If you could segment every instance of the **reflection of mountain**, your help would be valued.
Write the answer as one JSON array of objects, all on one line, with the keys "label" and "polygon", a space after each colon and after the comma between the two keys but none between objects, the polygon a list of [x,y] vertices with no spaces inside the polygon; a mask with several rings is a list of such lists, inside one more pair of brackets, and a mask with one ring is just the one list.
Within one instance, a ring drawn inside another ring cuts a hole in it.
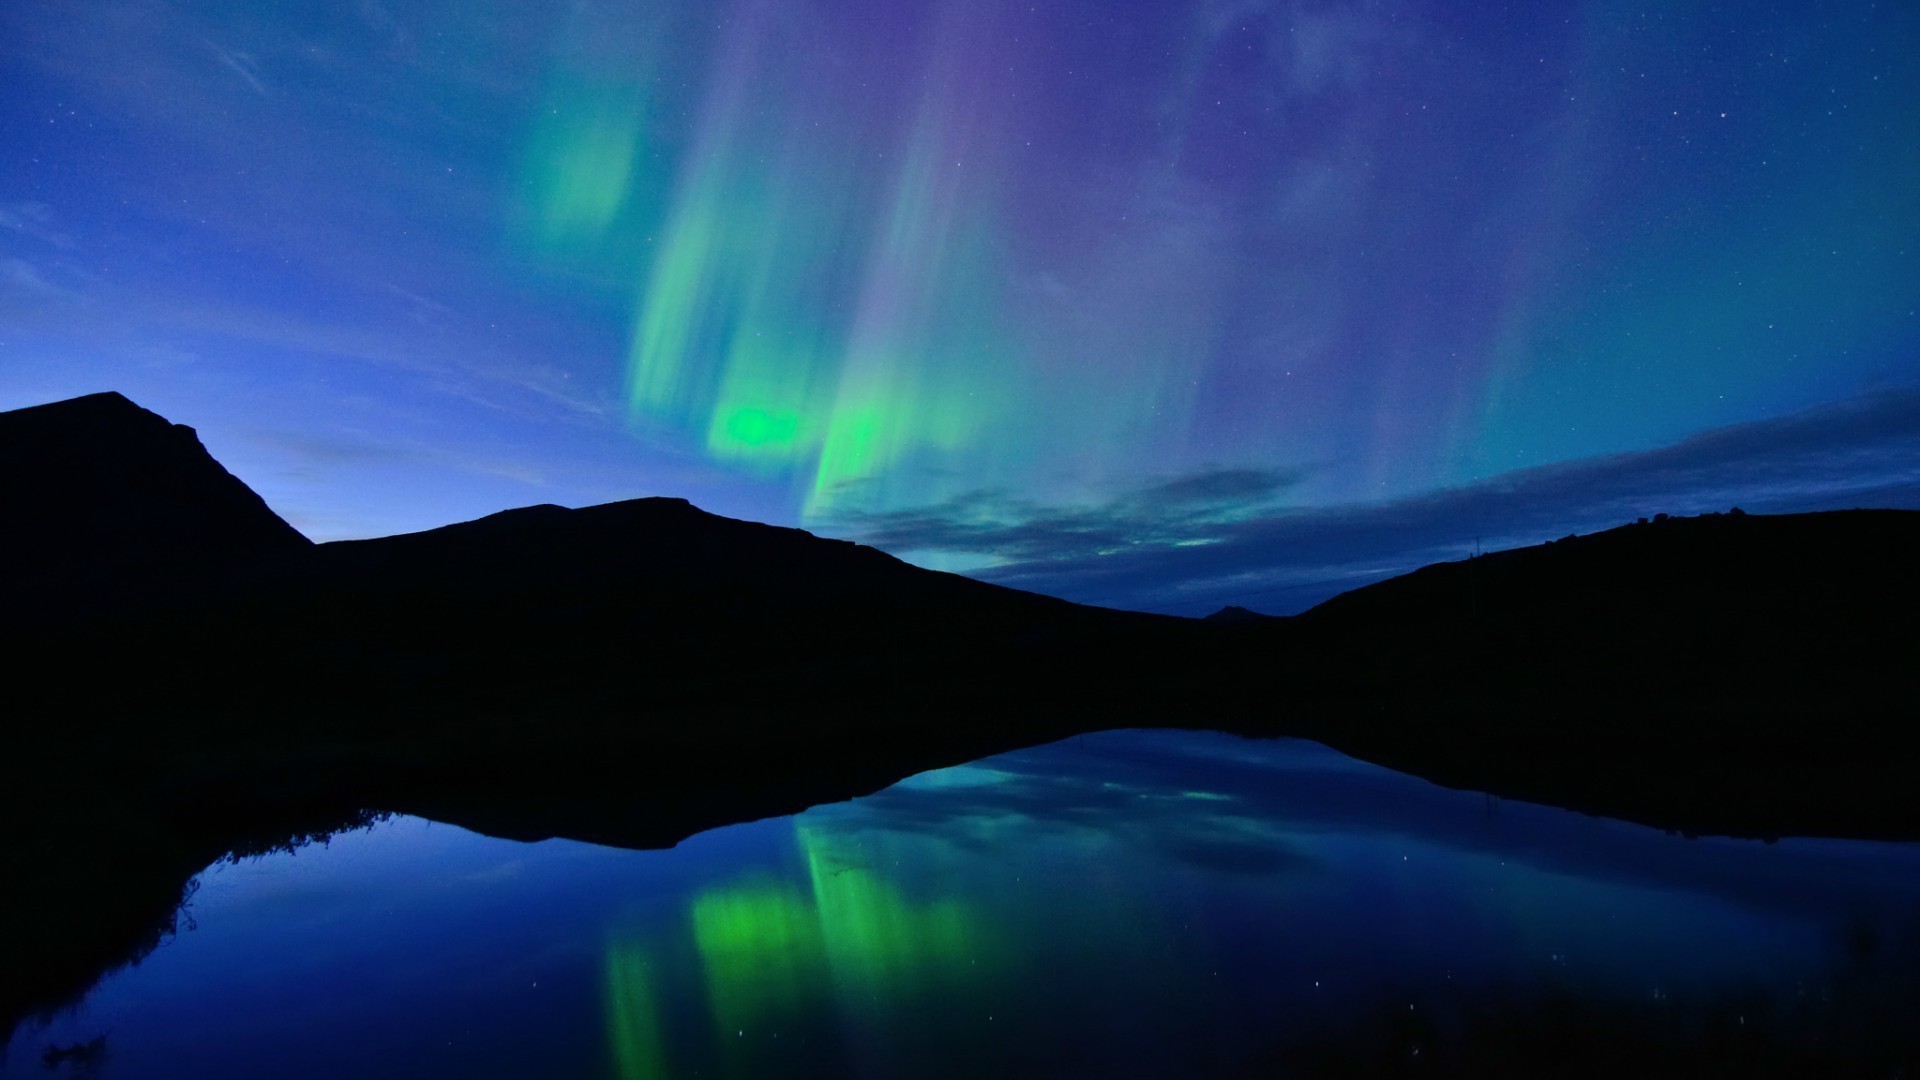
[{"label": "reflection of mountain", "polygon": [[[1920,514],[1881,512],[1668,521],[1432,568],[1344,596],[1296,619],[1192,621],[1100,610],[914,568],[866,547],[708,515],[678,499],[644,499],[579,510],[535,506],[416,535],[311,546],[180,429],[112,394],[0,415],[0,645],[13,660],[7,711],[21,722],[0,771],[12,865],[72,865],[73,880],[12,898],[11,925],[87,928],[60,915],[72,895],[138,875],[146,909],[168,910],[192,869],[265,821],[328,821],[363,807],[410,810],[508,836],[562,835],[628,845],[668,844],[698,829],[876,789],[908,773],[1080,731],[1135,723],[1300,734],[1443,781],[1698,830],[1920,835],[1909,710],[1920,689],[1912,616],[1920,587],[1903,562],[1920,544]],[[59,981],[15,964],[0,1024]],[[29,826],[58,812],[73,819],[56,831]]]}]

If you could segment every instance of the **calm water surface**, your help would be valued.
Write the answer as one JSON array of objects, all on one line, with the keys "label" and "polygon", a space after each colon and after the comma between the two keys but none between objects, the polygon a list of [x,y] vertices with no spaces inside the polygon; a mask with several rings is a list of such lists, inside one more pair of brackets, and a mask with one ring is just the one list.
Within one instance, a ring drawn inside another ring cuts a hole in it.
[{"label": "calm water surface", "polygon": [[1580,1042],[1711,1054],[1832,1052],[1883,1065],[1897,1056],[1920,995],[1920,846],[1841,842],[1700,840],[1441,788],[1348,759],[1313,744],[1170,732],[1118,732],[1072,740],[919,776],[872,797],[701,834],[668,851],[624,851],[558,840],[526,845],[406,817],[293,853],[209,868],[190,904],[190,926],[140,964],[105,979],[76,1011],[14,1037],[2,1072],[43,1076],[42,1050],[107,1036],[100,1077],[1310,1075],[1335,1063],[1371,1071],[1549,1056]]}]

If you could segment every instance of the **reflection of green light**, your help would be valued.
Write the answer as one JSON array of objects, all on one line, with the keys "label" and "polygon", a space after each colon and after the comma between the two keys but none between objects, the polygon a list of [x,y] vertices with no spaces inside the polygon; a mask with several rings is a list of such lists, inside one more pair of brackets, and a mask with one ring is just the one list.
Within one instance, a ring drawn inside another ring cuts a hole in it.
[{"label": "reflection of green light", "polygon": [[883,1010],[968,966],[975,929],[960,903],[944,899],[925,905],[912,904],[889,882],[871,870],[843,863],[824,834],[797,826],[797,837],[806,855],[812,891],[811,904],[803,894],[785,886],[759,885],[708,891],[695,900],[691,914],[695,941],[703,961],[715,1023],[726,1036],[789,1014],[837,989],[842,1009],[866,1011],[878,1004]]},{"label": "reflection of green light", "polygon": [[644,952],[637,948],[615,944],[607,955],[607,1017],[613,1052],[619,1075],[624,1080],[654,1080],[668,1075],[662,1050],[657,1006],[646,971],[647,961]]},{"label": "reflection of green light", "polygon": [[[944,996],[978,991],[980,979],[999,977],[1006,970],[999,951],[988,947],[980,917],[956,898],[911,901],[895,883],[857,859],[872,853],[850,848],[844,838],[795,822],[795,836],[806,862],[809,889],[778,881],[751,881],[701,892],[689,906],[687,924],[699,963],[714,1038],[703,1057],[718,1075],[759,1076],[785,1044],[777,1036],[815,1030],[835,1016],[859,1024],[868,1050],[884,1053],[888,1035],[899,1037],[925,1022]],[[614,1056],[624,1080],[665,1076],[670,1068],[692,1068],[684,1045],[671,1061],[662,1046],[661,1015],[647,956],[659,952],[632,941],[611,944],[607,964],[607,1013]]]},{"label": "reflection of green light", "polygon": [[796,832],[807,858],[826,954],[846,1006],[880,1003],[883,1008],[964,969],[970,954],[971,926],[966,913],[957,901],[944,899],[922,908],[908,904],[895,887],[867,869],[835,865],[831,845],[824,834],[800,826]]},{"label": "reflection of green light", "polygon": [[788,1015],[816,995],[821,973],[821,946],[819,925],[815,913],[798,893],[786,887],[765,885],[708,891],[695,900],[691,913],[695,941],[704,964],[714,1021],[723,1038],[782,1015]]}]

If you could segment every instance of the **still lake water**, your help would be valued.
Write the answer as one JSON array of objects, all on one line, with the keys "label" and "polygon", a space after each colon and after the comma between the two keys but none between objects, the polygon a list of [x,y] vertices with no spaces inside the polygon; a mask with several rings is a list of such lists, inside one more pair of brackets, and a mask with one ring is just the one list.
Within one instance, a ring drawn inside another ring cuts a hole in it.
[{"label": "still lake water", "polygon": [[1174,732],[1110,732],[919,775],[875,796],[701,834],[668,851],[627,851],[559,840],[527,845],[402,817],[301,850],[207,869],[179,934],[139,965],[107,977],[74,1012],[15,1036],[0,1074],[43,1075],[42,1050],[107,1036],[90,1076],[115,1077],[1197,1076],[1422,1070],[1420,1064],[1539,1071],[1564,1054],[1603,1052],[1779,1062],[1834,1055],[1881,1075],[1910,1051],[1920,987],[1920,845],[1699,839],[1436,787],[1305,743]]}]

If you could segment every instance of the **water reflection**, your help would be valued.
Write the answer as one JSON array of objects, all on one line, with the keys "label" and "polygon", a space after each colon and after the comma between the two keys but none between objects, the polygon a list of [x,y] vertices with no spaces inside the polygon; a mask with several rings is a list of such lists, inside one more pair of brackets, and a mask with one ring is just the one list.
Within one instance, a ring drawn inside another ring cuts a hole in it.
[{"label": "water reflection", "polygon": [[[1005,950],[980,914],[952,893],[921,902],[909,898],[864,851],[826,823],[799,819],[793,823],[795,844],[805,864],[804,886],[751,872],[740,880],[701,891],[688,904],[686,922],[703,992],[713,1066],[726,1075],[764,1075],[795,1055],[806,1055],[809,1071],[863,1053],[869,1057],[904,1040],[903,1023],[950,1009],[985,985],[1005,965]],[[668,1076],[668,1034],[649,980],[675,946],[642,931],[614,938],[608,949],[608,1005],[614,1050],[623,1078]],[[676,1046],[682,1057],[700,1055],[699,1046]]]},{"label": "water reflection", "polygon": [[208,877],[194,904],[198,930],[102,986],[77,1013],[9,1052],[9,1064],[111,1031],[113,1053],[99,1075],[282,1075],[944,1076],[1109,1075],[1617,1074],[1639,1070],[1880,1073],[1913,1060],[1920,1003],[1920,848],[1870,843],[1700,840],[1434,787],[1306,744],[1163,732],[1096,735],[916,777],[872,797],[704,834],[666,852],[627,852],[562,842],[522,845],[402,820],[291,859],[281,855]]}]

